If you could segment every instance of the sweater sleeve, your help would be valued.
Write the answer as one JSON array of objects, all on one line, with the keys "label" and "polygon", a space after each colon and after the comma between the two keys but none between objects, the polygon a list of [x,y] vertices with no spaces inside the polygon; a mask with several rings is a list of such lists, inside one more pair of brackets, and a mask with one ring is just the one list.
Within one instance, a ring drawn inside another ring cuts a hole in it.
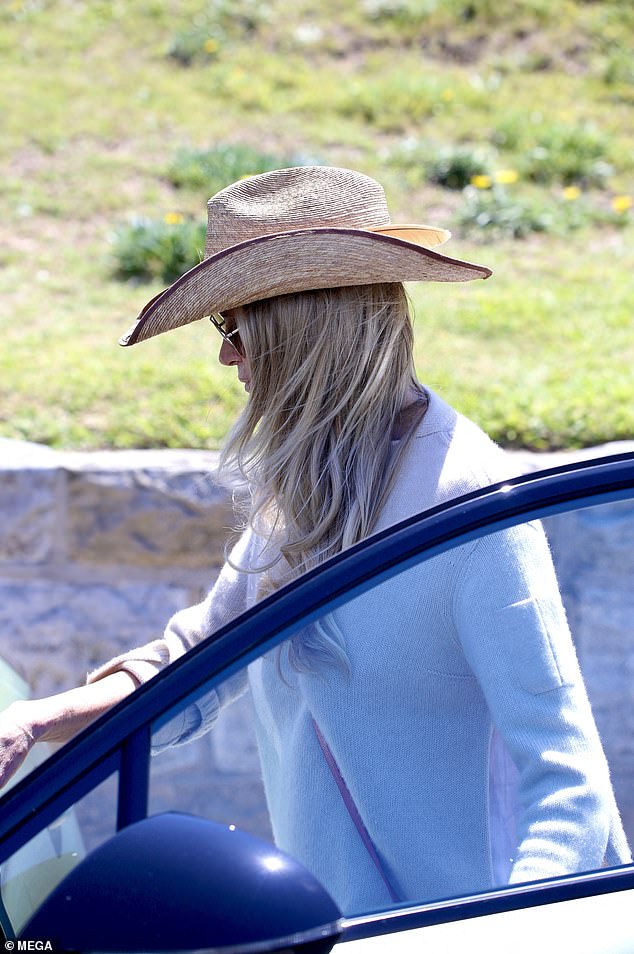
[{"label": "sweater sleeve", "polygon": [[[88,675],[87,682],[92,683],[118,671],[127,671],[140,683],[144,683],[197,644],[234,619],[247,608],[249,574],[238,568],[248,566],[253,545],[251,531],[245,531],[231,552],[229,559],[223,567],[214,586],[202,602],[178,612],[169,620],[162,637],[115,657]],[[248,684],[245,670],[199,698],[196,703],[179,713],[160,731],[154,750],[194,739],[209,729],[223,707],[244,693]]]},{"label": "sweater sleeve", "polygon": [[518,820],[517,846],[510,877],[513,884],[601,867],[607,852],[618,846],[611,863],[630,860],[610,780],[609,770],[587,696],[561,599],[547,541],[540,525],[533,523],[498,532],[482,538],[469,553],[456,593],[454,608],[457,633],[466,657],[484,693],[494,726],[502,735],[519,772],[520,816]]}]

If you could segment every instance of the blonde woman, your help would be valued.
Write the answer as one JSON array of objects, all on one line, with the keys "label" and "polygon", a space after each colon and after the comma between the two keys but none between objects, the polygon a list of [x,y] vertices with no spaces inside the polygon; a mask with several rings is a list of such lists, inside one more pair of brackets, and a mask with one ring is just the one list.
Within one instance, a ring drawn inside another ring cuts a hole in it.
[{"label": "blonde woman", "polygon": [[[581,677],[543,533],[537,525],[497,533],[414,569],[323,618],[187,711],[169,743],[187,741],[211,726],[219,709],[249,686],[253,697],[263,777],[276,842],[315,872],[346,914],[400,900],[419,901],[575,871],[630,859],[606,764]],[[512,473],[505,456],[481,431],[417,381],[412,358],[412,324],[402,281],[462,281],[489,276],[487,268],[447,257],[433,248],[449,236],[439,228],[391,223],[382,189],[375,181],[348,169],[308,167],[271,172],[234,184],[210,199],[206,259],[148,304],[121,343],[128,346],[208,315],[221,336],[220,362],[234,368],[250,396],[222,454],[222,471],[241,475],[249,489],[241,536],[206,601],[174,615],[161,639],[112,660],[90,676],[87,686],[47,699],[13,705],[2,717],[0,769],[7,779],[37,739],[65,740],[166,665],[269,593],[348,546],[404,518]]]}]

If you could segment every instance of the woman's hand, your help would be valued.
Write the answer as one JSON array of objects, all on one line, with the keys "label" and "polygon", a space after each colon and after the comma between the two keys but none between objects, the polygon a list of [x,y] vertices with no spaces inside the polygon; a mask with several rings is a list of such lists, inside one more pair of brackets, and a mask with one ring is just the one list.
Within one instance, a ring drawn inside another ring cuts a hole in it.
[{"label": "woman's hand", "polygon": [[20,767],[28,755],[36,740],[33,727],[30,721],[30,713],[29,706],[33,705],[28,701],[19,701],[13,703],[0,713],[0,787],[4,786]]},{"label": "woman's hand", "polygon": [[0,787],[5,785],[22,764],[36,741],[65,743],[99,716],[134,690],[138,684],[134,677],[123,671],[117,671],[94,683],[38,700],[20,700],[13,703],[0,713]]}]

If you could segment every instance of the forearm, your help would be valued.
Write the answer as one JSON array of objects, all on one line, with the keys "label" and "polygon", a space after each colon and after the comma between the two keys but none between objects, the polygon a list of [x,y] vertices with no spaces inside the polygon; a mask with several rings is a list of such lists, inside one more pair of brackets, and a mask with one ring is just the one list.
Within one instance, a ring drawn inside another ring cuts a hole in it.
[{"label": "forearm", "polygon": [[45,698],[14,703],[10,711],[15,719],[34,740],[57,743],[66,742],[135,689],[137,684],[134,678],[125,671],[118,671],[94,683],[76,688]]},{"label": "forearm", "polygon": [[94,683],[41,699],[16,701],[0,713],[0,787],[6,783],[21,766],[35,742],[64,743],[133,691],[137,684],[134,677],[120,670]]}]

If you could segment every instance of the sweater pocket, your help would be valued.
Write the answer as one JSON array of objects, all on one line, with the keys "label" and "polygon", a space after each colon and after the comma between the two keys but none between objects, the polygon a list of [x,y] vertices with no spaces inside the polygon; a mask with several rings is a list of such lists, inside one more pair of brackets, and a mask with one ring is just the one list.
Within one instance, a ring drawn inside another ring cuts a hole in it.
[{"label": "sweater pocket", "polygon": [[511,663],[522,688],[533,695],[539,694],[570,685],[575,681],[576,661],[574,650],[565,618],[559,621],[559,625],[547,626],[540,604],[529,598],[504,607],[502,613]]}]

